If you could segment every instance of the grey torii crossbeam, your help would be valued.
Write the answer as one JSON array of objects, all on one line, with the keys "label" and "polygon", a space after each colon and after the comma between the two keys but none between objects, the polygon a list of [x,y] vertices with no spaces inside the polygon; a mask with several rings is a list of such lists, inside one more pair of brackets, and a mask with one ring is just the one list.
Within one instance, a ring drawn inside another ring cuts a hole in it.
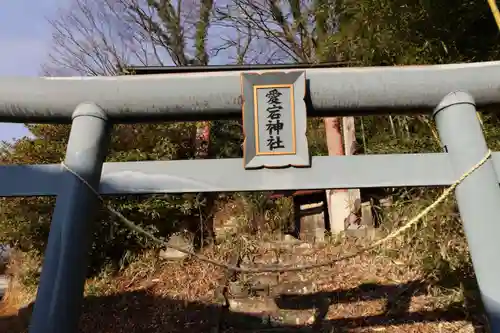
[{"label": "grey torii crossbeam", "polygon": [[[448,186],[485,156],[488,149],[476,113],[476,106],[500,106],[500,62],[481,63],[428,66],[357,68],[321,68],[245,73],[238,71],[138,76],[75,78],[0,78],[0,121],[30,123],[72,123],[65,164],[102,194],[207,192],[224,191],[288,190],[414,186]],[[75,333],[82,304],[91,224],[97,203],[96,195],[77,177],[59,165],[0,165],[0,196],[22,196],[45,195],[57,196],[57,200],[29,333]],[[245,114],[245,134],[249,142],[245,149],[245,159],[236,159],[103,163],[112,123],[224,119],[242,118],[242,107]],[[384,113],[429,113],[433,112],[443,146],[443,153],[316,157],[309,158],[307,150],[298,147],[305,142],[303,128],[305,116],[358,116]],[[500,225],[500,153],[494,153],[490,159],[457,187],[456,194],[481,294],[493,333],[500,333],[500,268],[498,264]],[[272,154],[269,146],[258,146],[263,140],[273,145],[273,152],[280,149],[287,154]],[[248,106],[262,100],[266,107]],[[248,96],[247,89],[256,90],[257,96]],[[290,149],[293,145],[293,132],[296,136],[296,150]],[[292,126],[292,115],[300,126]],[[249,118],[243,100],[251,110]],[[267,132],[267,122],[273,130]],[[280,143],[275,141],[279,131]],[[283,168],[258,168],[266,166]]]}]

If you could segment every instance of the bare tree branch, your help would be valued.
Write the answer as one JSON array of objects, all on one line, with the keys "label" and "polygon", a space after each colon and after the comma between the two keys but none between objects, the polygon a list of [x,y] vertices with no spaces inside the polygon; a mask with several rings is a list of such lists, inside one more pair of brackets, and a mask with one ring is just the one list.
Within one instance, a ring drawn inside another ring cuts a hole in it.
[{"label": "bare tree branch", "polygon": [[100,1],[84,0],[73,0],[72,6],[68,9],[59,11],[57,18],[50,21],[53,28],[52,40],[53,44],[45,70],[48,74],[113,75],[130,63],[139,64],[159,64],[159,56],[154,56],[157,47],[151,42],[149,36],[136,24],[126,4],[135,0],[104,0]]},{"label": "bare tree branch", "polygon": [[[264,39],[292,61],[309,63],[323,61],[319,55],[323,54],[322,49],[328,36],[335,33],[337,18],[335,11],[335,2],[331,0],[316,0],[312,1],[300,0],[233,0],[230,4],[216,9],[217,15],[222,25],[231,26],[241,32],[245,27],[250,26],[254,35],[260,39]],[[234,15],[235,12],[241,13],[239,16]]]}]

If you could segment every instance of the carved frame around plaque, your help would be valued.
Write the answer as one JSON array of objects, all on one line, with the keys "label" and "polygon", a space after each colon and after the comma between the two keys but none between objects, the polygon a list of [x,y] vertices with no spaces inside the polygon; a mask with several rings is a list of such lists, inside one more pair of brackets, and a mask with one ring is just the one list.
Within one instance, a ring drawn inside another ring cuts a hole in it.
[{"label": "carved frame around plaque", "polygon": [[243,153],[244,165],[245,169],[298,167],[310,167],[310,158],[306,134],[307,118],[305,99],[306,87],[306,71],[278,72],[259,73],[241,73],[243,123],[244,133]]}]

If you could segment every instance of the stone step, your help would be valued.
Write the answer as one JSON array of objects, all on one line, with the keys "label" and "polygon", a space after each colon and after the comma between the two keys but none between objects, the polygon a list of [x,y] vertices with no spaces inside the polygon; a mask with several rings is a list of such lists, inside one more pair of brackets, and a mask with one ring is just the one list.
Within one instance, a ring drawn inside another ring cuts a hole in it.
[{"label": "stone step", "polygon": [[317,291],[317,286],[315,282],[310,280],[305,280],[304,276],[300,275],[282,278],[283,282],[280,283],[280,277],[276,274],[259,274],[234,282],[229,283],[228,287],[230,295],[235,297],[250,296],[275,296],[284,294],[288,295],[292,294],[299,295],[311,294]]},{"label": "stone step", "polygon": [[285,251],[301,252],[303,251],[312,249],[322,245],[315,245],[293,238],[293,236],[286,235],[284,236],[289,236],[283,240],[279,240],[261,243],[260,246],[261,249],[280,251],[280,250]]},{"label": "stone step", "polygon": [[275,312],[279,310],[277,306],[275,301],[271,298],[263,297],[250,297],[246,298],[237,298],[229,299],[229,310],[232,312],[236,312],[250,314],[262,314]]},{"label": "stone step", "polygon": [[277,285],[270,287],[270,294],[274,296],[283,295],[305,295],[315,293],[317,290],[317,285],[312,281],[286,281],[288,282],[281,283]]},{"label": "stone step", "polygon": [[250,294],[256,296],[268,296],[272,293],[270,291],[272,287],[277,285],[279,281],[278,274],[272,273],[264,273],[260,274],[247,277],[249,278],[245,282],[249,288]]},{"label": "stone step", "polygon": [[315,310],[311,309],[307,310],[287,310],[281,309],[269,315],[270,326],[297,326],[312,325],[315,321]]},{"label": "stone step", "polygon": [[229,300],[229,308],[222,318],[221,322],[223,326],[235,328],[244,327],[247,329],[259,328],[268,332],[268,328],[293,328],[303,326],[309,326],[313,324],[315,320],[315,308],[299,309],[283,309],[279,308],[273,298],[259,297],[247,298],[233,299]]},{"label": "stone step", "polygon": [[268,313],[275,312],[281,309],[292,310],[314,309],[322,305],[326,298],[316,295],[317,287],[315,283],[311,281],[305,282],[288,282],[270,287],[268,294],[256,296],[255,295],[247,296],[243,294],[239,294],[228,295],[229,309],[234,312],[251,313]]}]

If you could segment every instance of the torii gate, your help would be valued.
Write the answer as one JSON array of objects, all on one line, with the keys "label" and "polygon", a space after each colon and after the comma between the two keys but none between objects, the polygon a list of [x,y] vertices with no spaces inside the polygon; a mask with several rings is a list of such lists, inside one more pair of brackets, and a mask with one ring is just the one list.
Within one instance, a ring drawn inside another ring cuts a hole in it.
[{"label": "torii gate", "polygon": [[[257,75],[236,71],[184,74],[108,77],[39,78],[0,78],[0,121],[26,123],[72,123],[64,164],[103,195],[224,191],[300,190],[416,186],[448,186],[485,156],[488,150],[476,113],[476,106],[500,106],[500,62],[480,63],[427,66],[318,69],[292,69]],[[29,333],[75,333],[81,308],[87,263],[86,259],[92,215],[96,208],[97,198],[86,184],[58,164],[50,165],[0,165],[0,196],[55,195],[57,200],[31,325]],[[244,159],[234,159],[103,163],[112,123],[225,119],[242,117],[242,96],[244,101],[246,148]],[[307,116],[359,116],[371,114],[433,112],[444,153],[309,157],[307,149],[304,124]],[[492,158],[457,187],[456,196],[464,225],[481,294],[494,333],[500,333],[500,265],[495,265],[500,259],[500,186],[500,153],[494,153]],[[285,154],[279,154],[261,143],[270,140],[270,133],[265,133],[266,113],[277,106],[282,105],[284,128],[280,146],[273,137],[275,149],[286,149]],[[279,104],[272,104],[267,96],[272,90],[281,94]]]}]

